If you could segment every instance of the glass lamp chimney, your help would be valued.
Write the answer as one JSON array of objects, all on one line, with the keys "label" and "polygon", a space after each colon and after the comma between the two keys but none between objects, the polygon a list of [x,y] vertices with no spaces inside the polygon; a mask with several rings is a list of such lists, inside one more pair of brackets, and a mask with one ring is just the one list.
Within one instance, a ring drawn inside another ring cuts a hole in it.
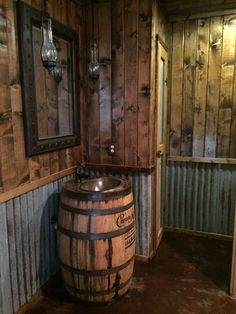
[{"label": "glass lamp chimney", "polygon": [[47,69],[49,69],[56,66],[57,58],[57,50],[55,46],[53,41],[52,28],[52,22],[50,18],[44,18],[42,24],[42,28],[43,40],[41,48],[41,56],[43,64],[43,66]]},{"label": "glass lamp chimney", "polygon": [[90,45],[90,61],[88,69],[89,71],[89,75],[92,80],[97,80],[99,77],[99,73],[100,67],[97,56],[97,44],[96,40],[91,40]]},{"label": "glass lamp chimney", "polygon": [[56,63],[56,66],[49,69],[50,74],[54,77],[55,81],[58,83],[62,80],[63,76],[63,69],[60,56],[60,52],[61,48],[58,47],[57,50],[58,55]]}]

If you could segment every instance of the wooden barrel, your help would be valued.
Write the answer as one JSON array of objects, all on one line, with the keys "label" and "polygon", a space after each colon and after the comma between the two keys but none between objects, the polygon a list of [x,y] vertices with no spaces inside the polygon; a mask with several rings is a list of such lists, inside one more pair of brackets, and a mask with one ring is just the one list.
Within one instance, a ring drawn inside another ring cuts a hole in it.
[{"label": "wooden barrel", "polygon": [[[64,184],[61,194],[59,211],[58,216],[58,230],[57,234],[58,252],[61,270],[66,289],[73,296],[87,302],[109,302],[126,293],[130,285],[133,271],[135,248],[135,226],[133,197],[130,184],[127,180],[111,177],[115,180],[119,180],[116,188],[110,189],[104,192],[96,191],[90,192],[82,189],[79,183],[73,181],[69,181]],[[105,178],[98,178],[93,180],[99,180]],[[110,180],[111,176],[106,178]]]}]

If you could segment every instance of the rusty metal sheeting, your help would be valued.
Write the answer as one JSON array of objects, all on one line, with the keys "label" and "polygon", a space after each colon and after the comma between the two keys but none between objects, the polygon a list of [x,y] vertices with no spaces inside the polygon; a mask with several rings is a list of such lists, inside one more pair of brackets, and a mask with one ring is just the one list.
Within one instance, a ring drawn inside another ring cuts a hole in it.
[{"label": "rusty metal sheeting", "polygon": [[233,235],[234,209],[236,197],[236,169],[235,165],[231,165],[174,161],[169,161],[167,165],[167,203],[165,217],[165,225],[169,227],[181,228],[227,235]]}]

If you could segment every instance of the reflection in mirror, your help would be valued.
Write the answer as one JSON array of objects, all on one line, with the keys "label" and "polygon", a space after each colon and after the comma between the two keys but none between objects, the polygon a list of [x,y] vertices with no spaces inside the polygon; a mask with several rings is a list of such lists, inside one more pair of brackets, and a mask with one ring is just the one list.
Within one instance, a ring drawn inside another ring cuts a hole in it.
[{"label": "reflection in mirror", "polygon": [[41,30],[38,28],[33,26],[32,30],[33,32],[32,36],[33,40],[34,74],[34,79],[36,83],[36,87],[35,89],[36,93],[37,117],[38,137],[41,139],[71,135],[73,131],[72,124],[72,84],[70,75],[71,71],[70,66],[70,43],[65,40],[55,37],[54,41],[56,41],[59,48],[62,67],[62,77],[60,81],[56,80],[54,76],[50,74],[43,66],[40,54],[40,48],[42,39]]},{"label": "reflection in mirror", "polygon": [[40,52],[42,44],[42,34],[41,30],[43,13],[20,1],[19,4],[19,27],[21,59],[22,84],[23,94],[24,116],[27,155],[29,156],[44,152],[72,146],[79,144],[79,131],[77,110],[76,77],[78,70],[76,67],[77,53],[77,34],[73,31],[65,26],[53,20],[52,23],[53,37],[53,41],[60,58],[57,62],[56,68],[47,70],[43,65]]}]

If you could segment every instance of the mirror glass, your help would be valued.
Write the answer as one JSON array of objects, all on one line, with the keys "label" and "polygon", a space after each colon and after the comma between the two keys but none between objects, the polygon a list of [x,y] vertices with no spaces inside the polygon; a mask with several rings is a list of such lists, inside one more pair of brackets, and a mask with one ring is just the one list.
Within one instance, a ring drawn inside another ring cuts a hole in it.
[{"label": "mirror glass", "polygon": [[42,44],[42,33],[41,29],[42,21],[42,13],[34,8],[20,1],[19,4],[19,17],[18,19],[21,57],[22,89],[26,146],[26,151],[28,156],[72,146],[79,144],[79,135],[78,96],[76,92],[77,80],[76,74],[78,70],[76,61],[78,60],[77,47],[77,33],[56,21],[52,20],[52,25],[53,39],[59,58],[57,70],[51,73],[43,66],[40,52]]}]

